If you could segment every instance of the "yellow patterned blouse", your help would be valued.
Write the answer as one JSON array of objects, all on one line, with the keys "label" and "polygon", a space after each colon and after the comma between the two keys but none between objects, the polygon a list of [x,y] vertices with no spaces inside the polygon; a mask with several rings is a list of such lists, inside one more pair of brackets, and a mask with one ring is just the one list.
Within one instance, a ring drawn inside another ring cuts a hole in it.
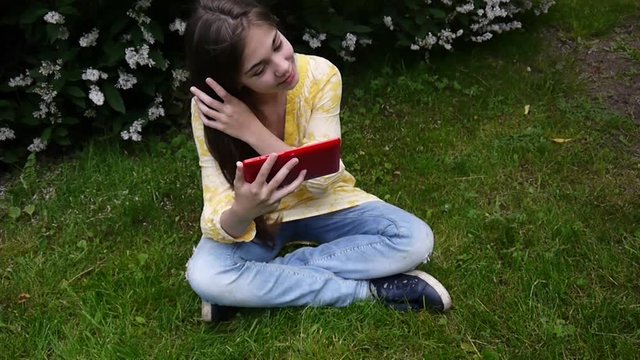
[{"label": "yellow patterned blouse", "polygon": [[[337,68],[327,60],[316,56],[296,54],[299,82],[287,95],[284,143],[296,147],[312,143],[341,136],[339,114],[342,89],[341,77]],[[279,217],[284,222],[315,216],[355,206],[378,198],[355,187],[355,178],[347,172],[341,162],[340,171],[331,175],[305,181],[299,189],[284,198],[276,211],[266,215],[267,221],[272,221]],[[255,223],[251,224],[246,233],[236,239],[226,233],[220,224],[220,215],[231,206],[234,200],[233,188],[227,183],[217,163],[206,147],[203,126],[197,106],[193,101],[191,106],[193,131],[201,168],[204,204],[200,223],[203,236],[225,243],[252,241],[255,236]]]}]

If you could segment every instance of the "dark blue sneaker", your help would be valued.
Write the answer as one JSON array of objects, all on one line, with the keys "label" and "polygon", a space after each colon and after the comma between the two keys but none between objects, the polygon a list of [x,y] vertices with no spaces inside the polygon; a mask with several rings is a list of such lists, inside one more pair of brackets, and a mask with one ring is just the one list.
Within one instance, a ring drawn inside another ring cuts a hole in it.
[{"label": "dark blue sneaker", "polygon": [[413,270],[413,271],[376,279],[370,280],[370,290],[374,297],[384,302],[391,307],[399,311],[419,311],[425,309],[432,310],[438,312],[447,312],[451,307],[452,303],[450,295],[444,286],[436,279],[423,271]]},{"label": "dark blue sneaker", "polygon": [[231,320],[234,316],[240,309],[236,307],[217,305],[202,301],[201,312],[202,320],[206,322],[223,322]]}]

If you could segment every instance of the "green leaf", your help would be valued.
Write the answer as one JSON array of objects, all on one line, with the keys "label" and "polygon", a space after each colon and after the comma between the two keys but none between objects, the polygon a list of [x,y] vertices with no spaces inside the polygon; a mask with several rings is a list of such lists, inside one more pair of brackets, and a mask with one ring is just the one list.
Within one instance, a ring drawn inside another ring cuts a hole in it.
[{"label": "green leaf", "polygon": [[56,138],[54,139],[55,143],[56,143],[62,146],[67,146],[71,145],[71,142],[69,138],[67,137],[62,137],[60,138]]},{"label": "green leaf", "polygon": [[156,87],[154,82],[150,81],[145,81],[143,82],[142,83],[142,91],[146,94],[150,95],[151,96],[155,96],[156,91]]},{"label": "green leaf", "polygon": [[80,122],[78,118],[74,117],[66,116],[62,118],[62,123],[65,124],[74,125],[72,124],[77,124]]},{"label": "green leaf", "polygon": [[50,139],[52,131],[53,130],[52,127],[48,127],[42,132],[41,137],[41,138],[43,141],[47,141]]},{"label": "green leaf", "polygon": [[31,204],[30,204],[26,206],[25,206],[23,210],[26,213],[31,216],[32,216],[35,211],[35,205]]},{"label": "green leaf", "polygon": [[156,22],[152,22],[148,25],[147,29],[153,36],[158,42],[163,43],[164,41],[164,33],[162,29],[158,23]]},{"label": "green leaf", "polygon": [[40,19],[42,19],[44,15],[49,11],[40,5],[33,5],[22,14],[19,21],[22,24],[30,24],[35,22]]},{"label": "green leaf", "polygon": [[149,257],[149,255],[143,253],[138,255],[138,260],[140,265],[144,265]]},{"label": "green leaf", "polygon": [[49,43],[53,43],[57,38],[59,34],[58,26],[53,24],[46,24],[46,32]]},{"label": "green leaf", "polygon": [[15,119],[15,111],[12,109],[6,109],[1,111],[0,112],[0,120],[10,120]]},{"label": "green leaf", "polygon": [[155,62],[155,66],[160,69],[165,70],[168,65],[167,61],[162,55],[160,51],[156,50],[152,50],[149,54],[149,57]]},{"label": "green leaf", "polygon": [[104,92],[107,103],[115,110],[119,112],[124,114],[126,112],[124,103],[123,99],[117,89],[113,85],[109,84],[105,84],[102,88],[103,92]]},{"label": "green leaf", "polygon": [[82,109],[86,109],[87,105],[86,104],[86,99],[82,98],[75,97],[71,97],[68,99],[72,102],[77,106]]},{"label": "green leaf", "polygon": [[431,14],[433,18],[438,19],[442,19],[446,18],[446,12],[440,9],[434,8],[429,8],[428,10]]},{"label": "green leaf", "polygon": [[354,25],[349,27],[350,32],[361,33],[368,33],[373,31],[374,30],[370,27],[363,25]]},{"label": "green leaf", "polygon": [[68,86],[66,87],[65,88],[65,92],[70,95],[79,98],[84,98],[87,96],[84,91],[82,91],[79,87],[75,86]]},{"label": "green leaf", "polygon": [[64,127],[56,127],[56,128],[54,131],[54,137],[66,137],[69,133],[69,131]]},{"label": "green leaf", "polygon": [[462,342],[460,345],[461,348],[464,352],[469,353],[475,353],[476,351],[475,347],[471,343],[467,342]]},{"label": "green leaf", "polygon": [[60,7],[58,10],[61,14],[68,15],[80,15],[79,13],[74,7],[70,6],[62,6],[64,7]]},{"label": "green leaf", "polygon": [[107,54],[104,60],[104,65],[111,66],[120,63],[124,58],[125,48],[123,44],[110,41],[104,42],[103,49],[106,54]]},{"label": "green leaf", "polygon": [[21,212],[20,208],[16,207],[10,207],[8,210],[8,214],[12,219],[16,219],[20,216]]}]

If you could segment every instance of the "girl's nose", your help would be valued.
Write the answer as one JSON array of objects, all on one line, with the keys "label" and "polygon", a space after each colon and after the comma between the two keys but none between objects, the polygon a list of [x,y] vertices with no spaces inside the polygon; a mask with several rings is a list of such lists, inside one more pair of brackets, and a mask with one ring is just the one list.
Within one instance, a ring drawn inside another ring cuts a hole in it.
[{"label": "girl's nose", "polygon": [[280,77],[285,76],[287,75],[289,68],[289,61],[284,57],[279,57],[276,61],[276,76]]}]

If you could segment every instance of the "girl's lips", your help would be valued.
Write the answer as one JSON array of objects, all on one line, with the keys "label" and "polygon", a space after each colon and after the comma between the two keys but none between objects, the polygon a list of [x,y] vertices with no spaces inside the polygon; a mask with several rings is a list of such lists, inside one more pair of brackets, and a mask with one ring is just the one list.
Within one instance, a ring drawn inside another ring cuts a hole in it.
[{"label": "girl's lips", "polygon": [[288,77],[284,80],[283,79],[282,84],[289,85],[292,83],[295,77],[296,71],[294,67]]}]

